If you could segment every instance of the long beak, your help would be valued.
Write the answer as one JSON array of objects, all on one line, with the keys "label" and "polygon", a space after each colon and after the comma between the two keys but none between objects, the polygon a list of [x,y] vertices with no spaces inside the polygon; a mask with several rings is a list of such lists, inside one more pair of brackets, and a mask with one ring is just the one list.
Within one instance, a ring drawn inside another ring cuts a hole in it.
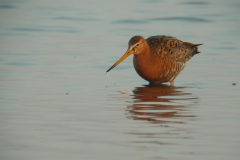
[{"label": "long beak", "polygon": [[128,49],[127,51],[116,63],[105,72],[108,72],[115,67],[125,59],[132,54],[132,51]]}]

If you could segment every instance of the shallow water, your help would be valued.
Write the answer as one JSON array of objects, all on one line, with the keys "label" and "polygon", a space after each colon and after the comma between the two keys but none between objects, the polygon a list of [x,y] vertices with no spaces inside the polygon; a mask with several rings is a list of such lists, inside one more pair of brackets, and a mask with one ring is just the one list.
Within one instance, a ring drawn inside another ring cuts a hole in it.
[{"label": "shallow water", "polygon": [[[0,1],[0,148],[0,159],[137,159],[239,159],[240,155],[240,56],[239,52],[240,34],[240,2],[235,0],[227,1],[162,1],[158,0],[112,1],[27,1]],[[132,56],[127,59],[105,76],[106,70],[111,66],[125,53],[129,39],[135,35],[141,35],[146,38],[153,35],[170,35],[182,40],[194,43],[204,43],[199,49],[201,53],[192,58],[182,73],[176,78],[174,88],[166,84],[158,87],[148,86],[146,82],[139,77],[132,66]]]}]

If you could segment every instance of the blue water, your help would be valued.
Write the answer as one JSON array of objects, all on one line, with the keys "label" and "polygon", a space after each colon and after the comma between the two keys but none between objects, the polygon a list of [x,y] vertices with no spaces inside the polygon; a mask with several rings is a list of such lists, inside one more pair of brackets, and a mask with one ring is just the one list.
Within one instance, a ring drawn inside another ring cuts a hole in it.
[{"label": "blue water", "polygon": [[[154,0],[114,1],[74,0],[66,1],[60,0],[44,1],[0,1],[0,159],[24,159],[85,159],[89,160],[102,159],[184,159],[239,159],[240,155],[240,56],[239,52],[240,34],[240,2],[235,0],[225,1],[221,0],[205,1],[166,1]],[[155,35],[170,35],[184,41],[198,44],[203,43],[198,49],[202,52],[192,58],[185,69],[175,80],[175,86],[170,88],[168,84],[157,87],[149,87],[147,82],[140,78],[135,71],[132,64],[132,57],[128,58],[105,76],[106,70],[116,62],[126,51],[129,39],[135,35],[141,35],[146,38]]]}]

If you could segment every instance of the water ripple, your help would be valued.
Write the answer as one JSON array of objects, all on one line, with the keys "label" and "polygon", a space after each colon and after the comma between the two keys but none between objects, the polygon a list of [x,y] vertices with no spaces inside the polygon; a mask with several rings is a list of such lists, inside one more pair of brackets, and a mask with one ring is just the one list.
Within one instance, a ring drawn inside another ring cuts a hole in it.
[{"label": "water ripple", "polygon": [[76,30],[70,29],[55,29],[45,28],[29,27],[19,27],[15,28],[10,29],[16,31],[31,32],[56,32],[71,33],[77,33],[81,32]]},{"label": "water ripple", "polygon": [[83,18],[69,17],[63,17],[65,16],[61,17],[62,16],[58,17],[55,17],[52,19],[57,20],[62,20],[75,21],[98,21],[98,19],[90,18]]},{"label": "water ripple", "polygon": [[212,22],[212,20],[205,19],[203,18],[189,17],[163,17],[159,18],[154,18],[149,20],[160,21],[177,21],[192,22]]},{"label": "water ripple", "polygon": [[179,4],[188,5],[208,5],[211,3],[198,1],[191,2],[193,1],[189,2],[191,1],[187,2],[183,2]]},{"label": "water ripple", "polygon": [[178,17],[172,16],[174,17],[162,17],[158,18],[144,19],[140,20],[130,19],[126,19],[114,21],[113,20],[112,24],[145,24],[150,22],[151,21],[175,21],[192,22],[203,23],[208,22],[212,22],[212,20],[204,19],[205,18],[189,17]]},{"label": "water ripple", "polygon": [[11,62],[7,63],[7,65],[18,66],[34,66],[35,64],[34,63],[26,62]]},{"label": "water ripple", "polygon": [[0,5],[0,9],[14,9],[15,7],[11,5]]},{"label": "water ripple", "polygon": [[149,23],[145,20],[139,20],[127,19],[123,19],[125,20],[119,20],[111,22],[114,24],[140,24]]}]

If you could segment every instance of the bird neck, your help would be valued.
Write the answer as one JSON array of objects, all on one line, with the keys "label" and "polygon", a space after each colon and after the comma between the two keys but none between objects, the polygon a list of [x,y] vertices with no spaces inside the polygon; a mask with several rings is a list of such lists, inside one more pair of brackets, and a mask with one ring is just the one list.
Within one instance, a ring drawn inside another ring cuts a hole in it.
[{"label": "bird neck", "polygon": [[134,55],[133,61],[134,67],[136,71],[142,78],[147,80],[148,75],[152,75],[152,71],[153,67],[154,64],[153,59],[151,55],[149,47],[148,47],[144,50],[145,51],[137,55]]},{"label": "bird neck", "polygon": [[134,55],[135,59],[137,60],[139,64],[144,64],[148,62],[150,59],[151,61],[151,58],[150,49],[148,45],[145,47],[144,46],[144,50],[142,50],[140,54]]}]

